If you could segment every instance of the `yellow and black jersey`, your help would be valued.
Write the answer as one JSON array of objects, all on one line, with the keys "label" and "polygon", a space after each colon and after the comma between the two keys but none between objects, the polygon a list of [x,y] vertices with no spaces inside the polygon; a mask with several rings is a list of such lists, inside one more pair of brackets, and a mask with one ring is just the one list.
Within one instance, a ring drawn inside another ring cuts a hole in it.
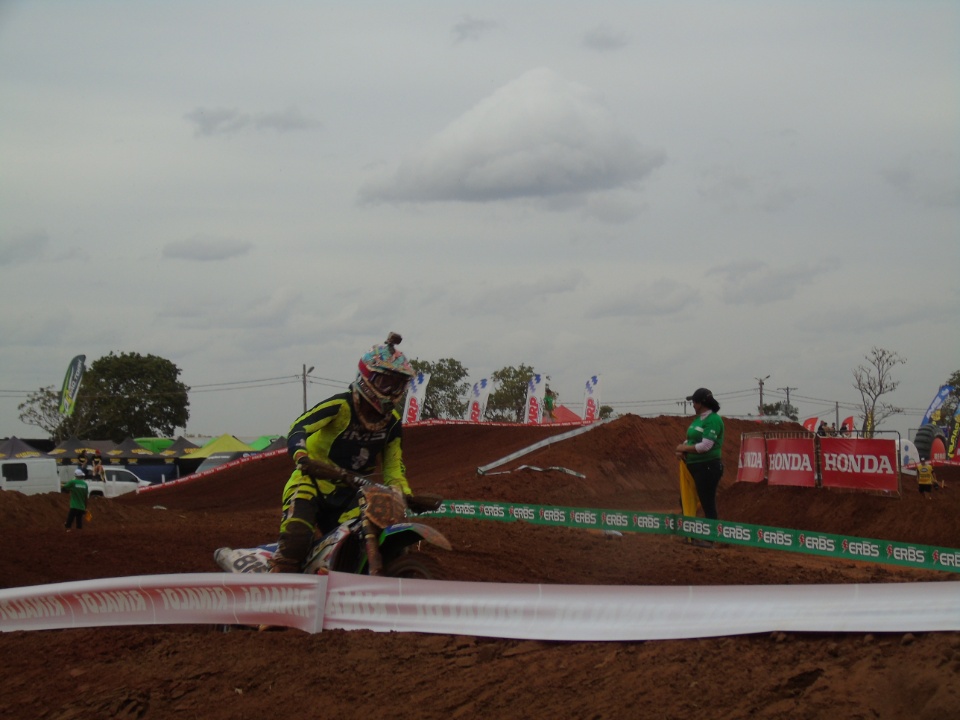
[{"label": "yellow and black jersey", "polygon": [[[376,471],[378,455],[381,459],[384,484],[398,486],[406,494],[410,493],[402,458],[402,427],[400,415],[394,411],[390,422],[381,430],[368,430],[357,419],[353,408],[352,393],[348,391],[333,396],[319,403],[298,418],[292,425],[288,434],[288,452],[295,460],[305,452],[313,459],[333,464],[357,475],[368,475]],[[320,481],[320,490],[326,494],[334,489],[335,483]]]}]

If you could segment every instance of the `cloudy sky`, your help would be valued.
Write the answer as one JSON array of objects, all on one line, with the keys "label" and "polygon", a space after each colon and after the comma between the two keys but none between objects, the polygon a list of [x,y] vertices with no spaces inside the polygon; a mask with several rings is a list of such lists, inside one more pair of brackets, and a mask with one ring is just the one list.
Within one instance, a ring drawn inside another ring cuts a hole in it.
[{"label": "cloudy sky", "polygon": [[602,403],[643,415],[683,412],[678,402],[700,385],[712,388],[730,416],[756,412],[760,377],[767,403],[790,395],[804,418],[859,402],[851,373],[873,346],[896,351],[908,361],[893,371],[901,386],[885,399],[910,411],[883,426],[906,433],[960,361],[957,326],[960,219],[960,5],[949,0],[620,2],[277,2],[5,1],[0,14],[0,436],[38,437],[40,430],[21,424],[16,407],[30,390],[61,383],[69,359],[82,352],[89,363],[112,351],[159,355],[174,362],[193,391],[187,434],[283,434],[302,408],[301,368],[315,366],[308,389],[311,405],[352,380],[357,356],[395,329],[409,355],[423,360],[458,359],[476,380],[501,367],[524,363],[549,376],[563,403],[579,412],[587,377],[602,374]]}]

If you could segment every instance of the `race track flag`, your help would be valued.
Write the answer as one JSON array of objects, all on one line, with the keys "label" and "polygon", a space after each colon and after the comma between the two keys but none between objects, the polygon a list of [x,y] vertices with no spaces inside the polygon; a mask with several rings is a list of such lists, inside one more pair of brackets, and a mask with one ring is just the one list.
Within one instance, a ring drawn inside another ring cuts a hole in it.
[{"label": "race track flag", "polygon": [[59,409],[60,414],[66,416],[72,415],[75,407],[76,400],[80,387],[85,367],[85,355],[78,355],[72,359],[66,372],[62,388]]},{"label": "race track flag", "polygon": [[415,423],[420,421],[427,387],[431,376],[429,373],[418,372],[415,377],[411,378],[408,387],[403,417],[403,422],[406,424]]},{"label": "race track flag", "polygon": [[845,426],[847,429],[848,433],[852,433],[855,428],[855,420],[854,416],[849,416],[842,422],[840,427],[842,428]]},{"label": "race track flag", "polygon": [[599,420],[600,404],[600,375],[593,375],[585,382],[584,408],[583,423],[588,424]]},{"label": "race track flag", "polygon": [[818,422],[818,417],[814,416],[804,421],[802,425],[807,431],[811,432],[815,432],[817,428]]},{"label": "race track flag", "polygon": [[940,387],[937,393],[931,402],[920,424],[920,427],[930,423],[934,414],[943,404],[954,390],[954,387],[950,385],[945,385]]},{"label": "race track flag", "polygon": [[465,420],[476,422],[482,422],[486,406],[491,390],[491,384],[489,379],[485,378],[473,384],[465,414]]},{"label": "race track flag", "polygon": [[534,374],[528,382],[526,399],[525,404],[525,413],[524,422],[528,424],[540,424],[542,420],[543,407],[545,391],[545,381],[543,376],[539,374]]},{"label": "race track flag", "polygon": [[680,491],[682,510],[683,516],[696,517],[698,512],[699,501],[694,481],[685,462],[681,460],[679,464]]}]

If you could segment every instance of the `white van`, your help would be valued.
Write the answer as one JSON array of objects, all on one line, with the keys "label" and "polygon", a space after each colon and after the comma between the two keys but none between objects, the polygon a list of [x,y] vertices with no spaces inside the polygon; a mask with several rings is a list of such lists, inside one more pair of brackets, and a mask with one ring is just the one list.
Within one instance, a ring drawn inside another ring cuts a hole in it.
[{"label": "white van", "polygon": [[[151,486],[149,482],[141,479],[132,472],[125,468],[105,466],[104,469],[106,477],[106,481],[95,479],[86,478],[90,497],[99,496],[111,498],[137,491],[140,488]],[[59,476],[61,485],[74,477],[77,465],[62,465],[59,469]]]},{"label": "white van", "polygon": [[60,492],[61,484],[57,469],[56,460],[51,458],[24,458],[0,460],[0,490],[14,490],[28,495],[52,492]]}]

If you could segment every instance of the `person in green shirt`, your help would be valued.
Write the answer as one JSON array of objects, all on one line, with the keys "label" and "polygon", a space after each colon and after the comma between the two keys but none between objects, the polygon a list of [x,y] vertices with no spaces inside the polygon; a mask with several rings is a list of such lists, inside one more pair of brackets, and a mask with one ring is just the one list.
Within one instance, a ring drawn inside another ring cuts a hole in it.
[{"label": "person in green shirt", "polygon": [[69,491],[70,497],[69,511],[65,523],[65,527],[69,532],[75,521],[77,530],[82,530],[84,517],[86,512],[88,496],[88,488],[85,478],[85,474],[82,469],[77,468],[73,479],[65,483],[63,487]]},{"label": "person in green shirt", "polygon": [[676,455],[684,461],[694,481],[699,499],[705,516],[710,519],[718,519],[716,500],[716,493],[723,474],[722,449],[724,438],[724,423],[719,414],[720,406],[709,389],[699,387],[687,400],[692,402],[696,417],[687,430],[686,441],[675,448]]}]

